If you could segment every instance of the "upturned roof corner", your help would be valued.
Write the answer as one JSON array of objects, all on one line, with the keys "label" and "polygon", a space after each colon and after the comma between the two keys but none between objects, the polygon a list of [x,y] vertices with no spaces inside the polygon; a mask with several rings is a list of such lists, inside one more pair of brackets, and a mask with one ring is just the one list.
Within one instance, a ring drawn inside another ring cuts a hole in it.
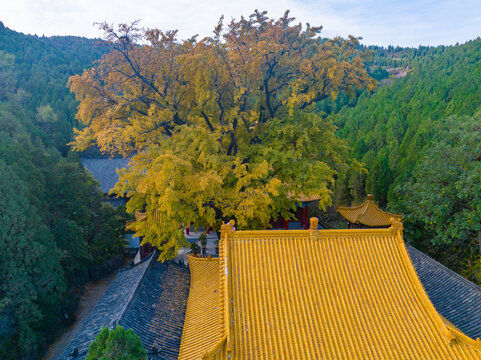
[{"label": "upturned roof corner", "polygon": [[391,224],[391,217],[398,221],[402,221],[402,215],[386,212],[380,209],[377,204],[373,200],[373,196],[369,194],[365,202],[357,206],[348,207],[346,206],[339,206],[337,210],[351,225],[360,225],[370,227],[389,227]]},{"label": "upturned roof corner", "polygon": [[403,232],[403,226],[402,222],[399,218],[391,217],[390,220],[391,226],[388,228],[391,230],[392,234],[399,234],[402,238]]}]

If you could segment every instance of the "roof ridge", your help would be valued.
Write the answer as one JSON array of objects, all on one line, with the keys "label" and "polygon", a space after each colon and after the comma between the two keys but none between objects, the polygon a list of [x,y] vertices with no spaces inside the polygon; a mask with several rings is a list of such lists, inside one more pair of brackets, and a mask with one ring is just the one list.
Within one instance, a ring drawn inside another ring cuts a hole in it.
[{"label": "roof ridge", "polygon": [[157,251],[153,251],[150,255],[135,265],[137,265],[141,264],[147,261],[149,262],[143,272],[141,278],[137,283],[137,285],[135,289],[132,293],[126,304],[123,309],[120,313],[120,316],[118,317],[117,324],[121,324],[125,317],[125,315],[130,307],[140,287],[143,282],[148,271],[152,264],[152,261],[156,252]]},{"label": "roof ridge", "polygon": [[154,251],[146,257],[137,263],[134,264],[128,267],[120,269],[119,272],[122,272],[130,270],[139,266],[145,262],[150,260],[150,258],[154,256],[155,251]]},{"label": "roof ridge", "polygon": [[356,220],[358,220],[365,216],[366,212],[367,213],[371,206],[374,206],[374,208],[380,210],[372,200],[368,199],[369,200],[366,200],[367,205],[365,207],[364,211],[363,211],[357,216]]},{"label": "roof ridge", "polygon": [[[372,228],[350,229],[319,229],[318,231],[319,237],[335,236],[340,237],[350,237],[354,235],[358,237],[377,235],[392,235],[394,230],[392,226],[384,228]],[[306,235],[311,230],[235,230],[235,237],[239,238],[256,235],[257,236],[263,236],[267,235],[274,236],[281,238],[301,237]]]},{"label": "roof ridge", "polygon": [[355,206],[338,206],[337,210],[338,209],[345,210],[350,210],[359,209],[366,205],[366,203],[370,200],[365,200],[364,202],[359,205]]}]

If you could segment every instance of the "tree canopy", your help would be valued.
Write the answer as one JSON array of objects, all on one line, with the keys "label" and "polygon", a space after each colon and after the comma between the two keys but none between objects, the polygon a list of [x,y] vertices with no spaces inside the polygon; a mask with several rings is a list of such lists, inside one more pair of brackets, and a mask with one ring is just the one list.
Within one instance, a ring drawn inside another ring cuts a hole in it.
[{"label": "tree canopy", "polygon": [[87,360],[147,360],[147,352],[142,346],[139,336],[130,329],[127,330],[120,326],[117,326],[113,329],[103,328],[97,336],[95,340],[90,344],[87,356]]},{"label": "tree canopy", "polygon": [[[424,153],[431,145],[437,123],[443,124],[445,119],[453,115],[474,115],[479,109],[481,102],[481,88],[478,83],[481,73],[481,38],[461,45],[430,47],[420,47],[416,49],[397,49],[390,52],[386,49],[375,49],[374,59],[391,71],[399,67],[408,70],[405,77],[387,79],[371,94],[363,93],[352,106],[345,106],[334,118],[335,123],[339,128],[339,135],[347,140],[352,147],[354,157],[363,163],[368,170],[368,174],[359,180],[365,184],[364,188],[369,192],[384,206],[395,203],[397,199],[394,189],[409,180],[414,167],[422,158]],[[388,52],[390,56],[380,56]]]},{"label": "tree canopy", "polygon": [[[41,324],[47,309],[59,301],[61,295],[65,288],[62,269],[57,259],[59,255],[54,240],[47,227],[42,224],[38,211],[29,201],[28,185],[17,176],[12,168],[0,159],[0,225],[2,229],[0,237],[0,251],[5,255],[0,264],[0,314],[3,318],[4,324],[0,333],[1,345],[12,336],[11,331],[23,340],[19,345],[21,352],[28,353],[35,350],[35,330]],[[4,358],[14,358],[15,354],[8,353],[4,348],[0,347],[0,355]]]},{"label": "tree canopy", "polygon": [[412,179],[396,188],[396,196],[400,199],[397,206],[407,214],[407,221],[418,225],[407,229],[413,238],[417,238],[417,233],[424,231],[431,243],[438,246],[442,250],[449,252],[442,257],[450,266],[459,269],[470,265],[470,273],[464,273],[477,282],[481,280],[481,164],[481,113],[471,117],[463,117],[457,116],[451,117],[435,128],[434,145],[428,149],[414,169]]},{"label": "tree canopy", "polygon": [[130,168],[122,173],[115,192],[131,197],[126,208],[131,212],[146,212],[129,227],[161,249],[161,258],[173,257],[183,236],[180,228],[192,222],[218,230],[222,221],[234,218],[240,228],[266,226],[272,217],[289,217],[289,210],[301,194],[319,196],[322,209],[330,203],[331,189],[336,176],[346,165],[348,156],[346,144],[335,137],[335,127],[316,111],[316,102],[335,98],[341,92],[352,95],[360,88],[374,89],[375,81],[367,73],[363,62],[370,54],[363,51],[356,38],[321,39],[319,35],[321,27],[294,25],[288,11],[278,20],[270,19],[265,12],[256,11],[252,16],[225,24],[221,18],[212,35],[199,41],[194,37],[185,41],[176,41],[176,31],[142,30],[135,24],[122,24],[116,29],[106,24],[101,25],[112,48],[95,67],[69,79],[70,87],[80,102],[77,117],[85,127],[76,131],[75,148],[81,151],[95,144],[104,152],[132,157]]},{"label": "tree canopy", "polygon": [[14,32],[0,25],[0,227],[0,250],[4,256],[0,264],[0,359],[41,359],[48,344],[73,320],[79,294],[78,288],[89,279],[88,270],[100,263],[122,254],[127,217],[123,208],[116,209],[102,203],[103,195],[98,184],[82,166],[78,154],[74,153],[65,156],[69,147],[65,144],[72,136],[76,102],[66,85],[68,77],[84,68],[102,52],[94,45],[98,41],[69,37],[40,38]]}]

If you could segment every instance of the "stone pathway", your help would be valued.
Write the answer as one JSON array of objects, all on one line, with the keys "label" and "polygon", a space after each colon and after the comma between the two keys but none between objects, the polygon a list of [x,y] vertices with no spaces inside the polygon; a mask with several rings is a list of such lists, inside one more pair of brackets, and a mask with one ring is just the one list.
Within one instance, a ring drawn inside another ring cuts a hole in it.
[{"label": "stone pathway", "polygon": [[[207,235],[207,243],[206,250],[208,255],[215,255],[215,249],[217,245],[218,237],[215,231],[210,231]],[[190,248],[186,248],[179,250],[178,254],[174,261],[184,263],[184,265],[187,265],[187,259],[190,252]],[[201,246],[198,241],[199,237],[205,231],[200,228],[198,232],[190,231],[189,235],[185,234],[186,237],[189,243],[197,242],[198,245]]]},{"label": "stone pathway", "polygon": [[107,289],[116,277],[117,271],[105,278],[96,282],[90,282],[85,285],[76,314],[76,320],[63,334],[59,336],[53,344],[51,344],[43,360],[55,360],[59,358],[72,339],[75,334],[79,331],[80,327],[100,299],[105,293]]}]

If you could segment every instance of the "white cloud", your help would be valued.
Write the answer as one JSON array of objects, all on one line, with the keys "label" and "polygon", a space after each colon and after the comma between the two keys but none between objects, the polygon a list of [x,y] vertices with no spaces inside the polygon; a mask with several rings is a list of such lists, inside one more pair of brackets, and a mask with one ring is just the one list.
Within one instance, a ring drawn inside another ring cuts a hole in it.
[{"label": "white cloud", "polygon": [[13,30],[41,35],[75,35],[91,37],[102,37],[102,32],[93,26],[94,22],[106,21],[112,23],[128,22],[138,19],[142,20],[141,25],[145,27],[155,27],[163,29],[179,29],[180,38],[186,38],[198,33],[201,37],[209,35],[222,13],[228,21],[233,17],[248,16],[255,9],[268,10],[271,17],[280,17],[286,9],[291,9],[291,14],[299,21],[324,26],[323,34],[327,36],[346,36],[350,34],[364,37],[364,43],[385,45],[389,44],[407,46],[447,44],[466,41],[480,35],[481,9],[475,0],[468,0],[461,3],[455,0],[363,0],[265,0],[261,2],[257,0],[230,1],[224,0],[195,1],[191,0],[146,0],[139,2],[120,0],[0,0],[1,6],[0,20]]}]

